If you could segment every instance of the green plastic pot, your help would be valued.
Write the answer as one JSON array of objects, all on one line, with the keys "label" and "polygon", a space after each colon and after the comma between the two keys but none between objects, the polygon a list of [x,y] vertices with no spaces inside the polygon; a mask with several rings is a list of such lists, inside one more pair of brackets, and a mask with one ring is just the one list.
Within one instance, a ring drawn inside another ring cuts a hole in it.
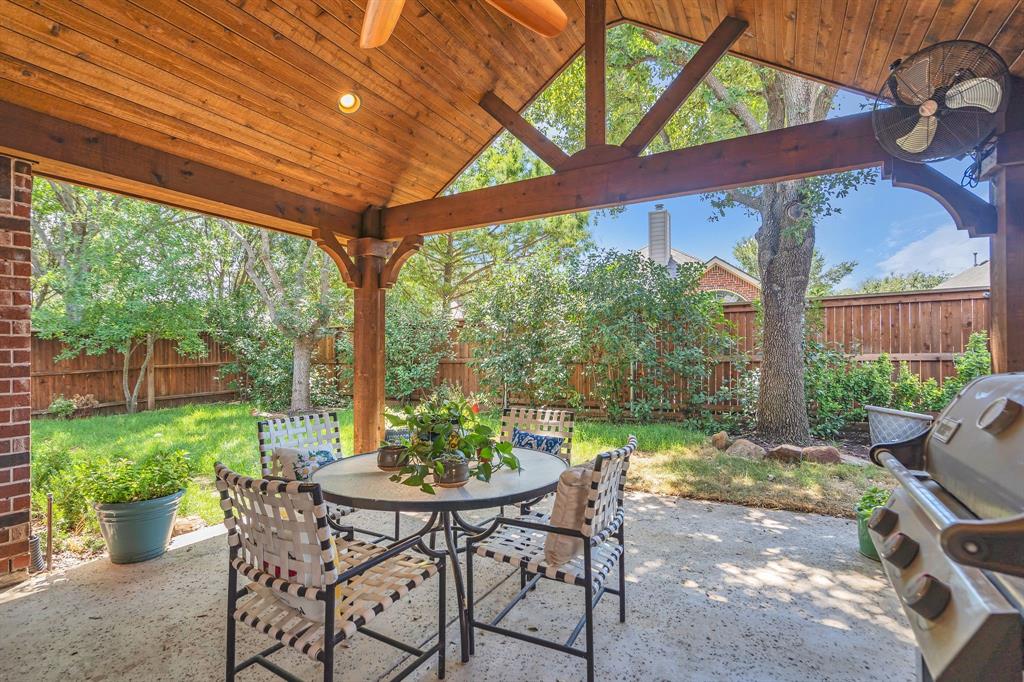
[{"label": "green plastic pot", "polygon": [[159,557],[165,552],[170,539],[181,498],[186,491],[182,490],[167,496],[148,500],[126,503],[94,505],[97,513],[101,532],[107,546],[111,562],[117,564],[135,563]]},{"label": "green plastic pot", "polygon": [[857,512],[857,520],[859,544],[859,552],[866,557],[875,561],[880,561],[879,556],[870,536],[867,524],[870,517],[870,513]]}]

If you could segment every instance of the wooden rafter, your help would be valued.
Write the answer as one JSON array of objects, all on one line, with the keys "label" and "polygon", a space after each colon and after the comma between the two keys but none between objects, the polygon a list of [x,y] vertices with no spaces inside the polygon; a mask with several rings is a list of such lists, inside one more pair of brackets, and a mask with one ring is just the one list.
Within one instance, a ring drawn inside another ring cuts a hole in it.
[{"label": "wooden rafter", "polygon": [[586,0],[585,9],[585,88],[586,110],[586,146],[591,147],[605,144],[606,134],[606,0]]},{"label": "wooden rafter", "polygon": [[358,213],[121,138],[12,104],[0,100],[0,151],[35,161],[35,174],[157,201],[177,207],[277,230],[308,236],[320,229],[333,229],[343,240],[353,236],[360,217]]},{"label": "wooden rafter", "polygon": [[971,237],[990,236],[996,232],[997,220],[996,207],[933,168],[922,164],[893,159],[884,164],[884,175],[892,181],[893,186],[920,191],[930,196],[940,203],[950,214],[958,229],[967,230]]},{"label": "wooden rafter", "polygon": [[870,113],[863,113],[641,157],[631,157],[498,186],[387,208],[381,212],[383,238],[393,240],[420,233],[439,233],[611,206],[719,190],[880,165],[889,157],[875,140]]},{"label": "wooden rafter", "polygon": [[663,128],[679,108],[711,71],[718,62],[743,34],[748,25],[746,21],[732,17],[726,17],[680,72],[636,126],[622,145],[635,155],[643,151]]},{"label": "wooden rafter", "polygon": [[501,99],[492,92],[486,92],[480,102],[480,106],[547,164],[556,171],[569,159],[567,154]]}]

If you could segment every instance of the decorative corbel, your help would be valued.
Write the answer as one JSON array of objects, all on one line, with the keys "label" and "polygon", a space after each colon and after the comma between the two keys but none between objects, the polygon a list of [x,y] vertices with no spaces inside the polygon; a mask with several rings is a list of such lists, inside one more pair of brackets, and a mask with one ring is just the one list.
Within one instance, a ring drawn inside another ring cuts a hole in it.
[{"label": "decorative corbel", "polygon": [[358,288],[362,282],[360,268],[349,256],[344,246],[338,241],[336,233],[320,229],[317,234],[315,240],[319,247],[328,254],[335,263],[344,282],[351,288]]},{"label": "decorative corbel", "polygon": [[933,168],[925,165],[892,158],[884,163],[883,170],[883,177],[891,179],[893,186],[917,190],[934,198],[949,212],[958,229],[966,230],[971,237],[988,236],[996,233],[997,212],[994,206]]},{"label": "decorative corbel", "polygon": [[385,289],[390,288],[396,283],[400,270],[407,260],[421,248],[424,240],[422,234],[404,237],[382,267],[380,286]]}]

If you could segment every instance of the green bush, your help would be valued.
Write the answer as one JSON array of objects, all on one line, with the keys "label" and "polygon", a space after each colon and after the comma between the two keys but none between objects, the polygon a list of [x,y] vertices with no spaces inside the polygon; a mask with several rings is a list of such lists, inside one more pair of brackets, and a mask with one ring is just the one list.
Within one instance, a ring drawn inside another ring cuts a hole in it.
[{"label": "green bush", "polygon": [[71,399],[65,397],[62,393],[54,398],[48,407],[47,412],[57,418],[66,419],[70,418],[76,410],[76,403]]},{"label": "green bush", "polygon": [[941,410],[945,403],[945,391],[938,384],[934,378],[923,380],[910,369],[909,363],[902,361],[900,365],[897,377],[893,385],[892,400],[888,406],[900,410],[916,412],[925,412]]},{"label": "green bush", "polygon": [[954,357],[955,374],[944,382],[943,387],[944,398],[943,403],[948,403],[967,384],[977,378],[991,373],[991,355],[988,347],[989,339],[987,331],[983,330],[971,334],[964,352]]},{"label": "green bush", "polygon": [[891,494],[889,490],[881,488],[877,486],[870,486],[863,494],[857,503],[856,510],[859,517],[868,517],[876,507],[882,506],[886,504]]},{"label": "green bush", "polygon": [[170,495],[186,487],[190,479],[190,466],[185,451],[158,452],[136,460],[123,457],[92,461],[84,475],[81,490],[85,498],[97,504],[109,504],[126,503],[154,499]]}]

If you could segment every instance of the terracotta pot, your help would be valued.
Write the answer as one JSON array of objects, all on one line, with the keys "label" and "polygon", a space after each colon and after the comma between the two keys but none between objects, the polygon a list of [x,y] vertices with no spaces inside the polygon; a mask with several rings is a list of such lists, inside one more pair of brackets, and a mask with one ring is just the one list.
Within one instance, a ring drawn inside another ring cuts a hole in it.
[{"label": "terracotta pot", "polygon": [[399,471],[406,463],[408,458],[404,446],[387,445],[382,447],[378,450],[377,461],[377,465],[380,470],[390,472]]},{"label": "terracotta pot", "polygon": [[468,483],[469,477],[469,465],[468,461],[444,461],[443,464],[445,470],[443,474],[434,474],[435,484],[440,487],[449,488],[453,488],[460,487]]}]

